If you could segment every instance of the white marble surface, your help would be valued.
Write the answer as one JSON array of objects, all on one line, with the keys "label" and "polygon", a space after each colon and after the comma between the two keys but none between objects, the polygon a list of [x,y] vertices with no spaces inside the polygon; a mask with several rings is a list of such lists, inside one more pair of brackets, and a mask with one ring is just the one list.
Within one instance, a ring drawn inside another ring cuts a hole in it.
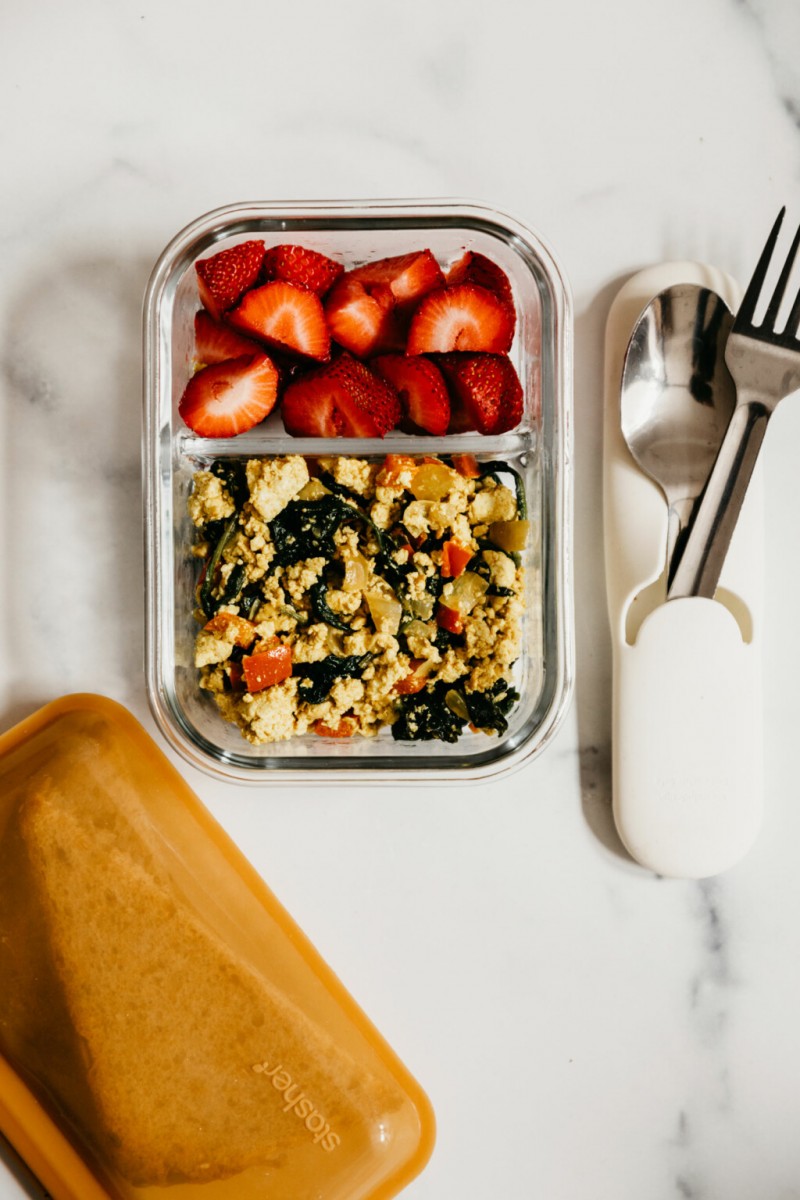
[{"label": "white marble surface", "polygon": [[[800,397],[777,414],[765,444],[767,621],[765,631],[766,823],[745,862],[711,882],[658,881],[624,857],[611,829],[609,763],[610,668],[601,543],[602,332],[609,303],[622,278],[643,265],[669,258],[702,258],[745,278],[780,204],[800,217],[800,6],[796,0],[576,0],[298,3],[42,0],[25,6],[5,0],[0,41],[0,507],[0,721],[4,728],[59,693],[98,690],[127,704],[152,732],[143,681],[143,581],[140,503],[140,304],[149,271],[165,242],[192,217],[221,204],[248,199],[462,195],[505,209],[540,231],[554,247],[573,285],[575,302],[576,572],[577,694],[568,719],[548,752],[505,784],[468,789],[240,789],[181,768],[429,1092],[438,1116],[438,1144],[429,1167],[407,1190],[408,1200],[797,1200],[800,1196],[800,891],[797,762],[798,559],[796,466],[800,445]],[[0,1163],[0,1199],[27,1195],[15,1172]]]}]

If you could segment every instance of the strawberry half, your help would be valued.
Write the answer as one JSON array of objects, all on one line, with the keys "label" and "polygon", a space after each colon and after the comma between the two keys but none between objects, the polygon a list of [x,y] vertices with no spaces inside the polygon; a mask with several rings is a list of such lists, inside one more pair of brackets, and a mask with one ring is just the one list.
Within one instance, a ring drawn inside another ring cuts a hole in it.
[{"label": "strawberry half", "polygon": [[369,292],[376,286],[388,288],[394,302],[400,306],[412,305],[429,292],[444,285],[444,276],[435,258],[429,249],[390,257],[366,264],[349,272],[348,278],[362,285]]},{"label": "strawberry half", "polygon": [[248,291],[228,318],[233,325],[273,347],[324,362],[330,355],[330,338],[320,298],[302,286],[278,280]]},{"label": "strawberry half", "polygon": [[382,437],[397,424],[400,414],[400,401],[394,389],[362,363],[345,353],[331,363],[307,374],[290,384],[283,396],[282,411],[285,428],[293,436],[325,436]]},{"label": "strawberry half", "polygon": [[261,270],[265,252],[264,241],[251,240],[224,250],[209,258],[198,261],[195,265],[198,281],[198,290],[203,307],[214,317],[218,319],[229,309],[235,306],[245,291],[254,286]]},{"label": "strawberry half", "polygon": [[256,342],[241,335],[227,325],[214,319],[206,310],[202,309],[195,314],[194,326],[195,336],[195,359],[199,364],[210,365],[246,355],[257,355],[263,353]]},{"label": "strawberry half", "polygon": [[447,286],[457,286],[467,282],[488,289],[507,305],[516,323],[516,315],[513,294],[510,282],[505,272],[493,261],[477,252],[468,251],[448,269],[446,276]]},{"label": "strawberry half", "polygon": [[481,434],[500,434],[514,428],[521,420],[523,413],[523,392],[516,370],[507,356],[487,353],[471,354],[454,353],[439,357],[437,361],[448,384],[456,411],[455,431],[462,431],[466,428],[477,428]]},{"label": "strawberry half", "polygon": [[305,287],[320,296],[324,295],[344,272],[344,266],[320,253],[295,244],[281,244],[267,249],[263,264],[263,275],[266,280],[281,280]]},{"label": "strawberry half", "polygon": [[278,371],[268,355],[258,354],[237,358],[202,368],[189,380],[179,405],[179,412],[185,423],[200,436],[217,438],[232,437],[257,425],[270,413],[276,401],[278,385]]},{"label": "strawberry half", "polygon": [[348,272],[339,280],[325,301],[325,315],[331,337],[346,350],[360,357],[403,348],[405,339],[394,310],[394,302],[390,288],[385,285],[378,285],[368,290],[362,283],[353,280]]},{"label": "strawberry half", "polygon": [[436,435],[444,435],[447,431],[450,419],[450,398],[441,373],[430,360],[420,356],[411,357],[401,354],[393,354],[378,357],[372,361],[372,366],[382,378],[388,381],[398,393],[402,412],[402,425],[410,432],[421,430]]},{"label": "strawberry half", "polygon": [[514,330],[513,314],[509,314],[506,304],[485,288],[472,284],[464,284],[437,290],[424,297],[412,318],[406,350],[407,354],[465,351],[503,353],[510,349]]}]

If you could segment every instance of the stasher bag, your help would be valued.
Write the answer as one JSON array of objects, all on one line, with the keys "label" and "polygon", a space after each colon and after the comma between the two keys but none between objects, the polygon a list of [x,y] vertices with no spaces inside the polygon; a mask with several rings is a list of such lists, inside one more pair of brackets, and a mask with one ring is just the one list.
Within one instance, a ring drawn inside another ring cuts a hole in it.
[{"label": "stasher bag", "polygon": [[98,696],[71,696],[55,702],[0,737],[0,1127],[56,1200],[306,1200],[370,1200],[394,1196],[425,1164],[433,1142],[433,1116],[423,1093],[261,881],[141,727],[123,708]]}]

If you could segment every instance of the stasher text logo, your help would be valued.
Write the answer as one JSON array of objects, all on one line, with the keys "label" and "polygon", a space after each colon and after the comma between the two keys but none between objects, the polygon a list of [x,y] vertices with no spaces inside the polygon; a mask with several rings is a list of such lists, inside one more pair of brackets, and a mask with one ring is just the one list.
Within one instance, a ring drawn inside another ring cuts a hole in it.
[{"label": "stasher text logo", "polygon": [[285,1102],[283,1112],[293,1111],[312,1135],[314,1143],[320,1145],[326,1152],[331,1152],[337,1148],[341,1140],[338,1134],[332,1131],[328,1122],[302,1090],[282,1064],[271,1065],[266,1061],[252,1065],[253,1071],[270,1079],[274,1088],[281,1093]]}]

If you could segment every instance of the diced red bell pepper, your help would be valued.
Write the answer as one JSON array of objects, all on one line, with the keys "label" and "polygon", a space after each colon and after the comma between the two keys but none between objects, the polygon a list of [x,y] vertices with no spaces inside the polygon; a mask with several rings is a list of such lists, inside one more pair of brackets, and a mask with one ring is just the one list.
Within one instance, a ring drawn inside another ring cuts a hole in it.
[{"label": "diced red bell pepper", "polygon": [[437,606],[436,618],[437,624],[442,628],[453,634],[460,634],[464,632],[464,625],[462,615],[457,611],[441,603]]},{"label": "diced red bell pepper", "polygon": [[427,672],[421,673],[420,668],[424,665],[427,660],[413,658],[409,661],[411,669],[408,675],[399,681],[394,687],[394,692],[403,695],[415,694],[423,689],[427,681]]},{"label": "diced red bell pepper", "polygon": [[472,551],[453,539],[450,539],[444,542],[442,549],[442,560],[441,573],[444,578],[454,578],[462,574],[473,555]]},{"label": "diced red bell pepper", "polygon": [[407,476],[409,472],[413,473],[419,464],[417,460],[410,456],[406,455],[390,453],[386,457],[378,474],[375,481],[378,486],[389,487],[395,487],[400,484],[403,476]]},{"label": "diced red bell pepper", "polygon": [[477,460],[474,455],[463,453],[452,455],[452,462],[454,469],[465,478],[480,478],[480,472]]},{"label": "diced red bell pepper", "polygon": [[248,692],[253,693],[274,685],[291,676],[292,672],[292,652],[289,646],[278,642],[241,659],[245,682]]},{"label": "diced red bell pepper", "polygon": [[313,732],[319,736],[338,738],[344,738],[353,736],[358,726],[357,719],[349,717],[343,717],[336,726],[329,726],[320,720],[315,721],[312,726]]}]

